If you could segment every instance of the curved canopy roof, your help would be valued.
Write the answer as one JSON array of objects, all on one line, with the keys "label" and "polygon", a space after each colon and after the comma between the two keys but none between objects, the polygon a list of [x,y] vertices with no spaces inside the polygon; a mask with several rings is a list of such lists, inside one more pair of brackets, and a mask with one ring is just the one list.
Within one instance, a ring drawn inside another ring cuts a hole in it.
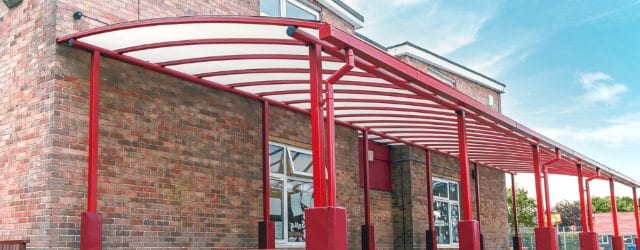
[{"label": "curved canopy roof", "polygon": [[85,31],[59,38],[58,42],[89,50],[100,51],[102,55],[211,87],[233,92],[251,98],[266,100],[275,105],[306,113],[310,107],[309,80],[309,50],[306,43],[287,35],[287,27],[296,26],[289,31],[305,35],[323,45],[323,74],[325,80],[345,64],[344,48],[353,49],[356,59],[355,67],[335,84],[335,118],[338,123],[360,129],[369,129],[372,140],[387,144],[409,144],[454,156],[458,156],[456,110],[464,110],[466,114],[469,159],[477,164],[511,173],[528,173],[533,171],[532,144],[540,144],[541,163],[550,162],[556,158],[556,148],[562,158],[549,164],[549,173],[575,175],[577,163],[585,164],[585,177],[596,177],[596,168],[624,183],[636,186],[635,181],[554,141],[547,138],[478,102],[423,72],[347,33],[336,29],[326,23],[312,21],[261,17],[185,17],[181,18],[157,19],[118,24]]}]

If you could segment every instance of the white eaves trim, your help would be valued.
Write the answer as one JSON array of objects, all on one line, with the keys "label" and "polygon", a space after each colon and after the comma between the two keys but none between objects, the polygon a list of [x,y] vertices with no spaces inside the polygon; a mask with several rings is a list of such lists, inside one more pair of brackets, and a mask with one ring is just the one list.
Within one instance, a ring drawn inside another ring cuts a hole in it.
[{"label": "white eaves trim", "polygon": [[387,48],[388,53],[397,56],[407,55],[426,62],[427,63],[459,75],[470,80],[502,93],[505,91],[505,85],[497,81],[472,70],[425,50],[426,49],[419,48],[408,42],[393,46]]},{"label": "white eaves trim", "polygon": [[353,25],[355,29],[363,28],[364,24],[363,20],[341,6],[332,0],[318,0],[316,1],[328,8],[339,16],[344,19],[349,23]]}]

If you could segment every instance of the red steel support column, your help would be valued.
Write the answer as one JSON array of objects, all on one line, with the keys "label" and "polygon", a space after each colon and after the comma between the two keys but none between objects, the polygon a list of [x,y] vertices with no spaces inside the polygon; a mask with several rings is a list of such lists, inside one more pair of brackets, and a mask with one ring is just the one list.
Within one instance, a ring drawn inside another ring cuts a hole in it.
[{"label": "red steel support column", "polygon": [[326,115],[327,151],[327,158],[328,194],[328,206],[332,207],[336,207],[336,193],[335,170],[335,130],[334,107],[334,96],[333,83],[325,80],[325,91]]},{"label": "red steel support column", "polygon": [[623,250],[624,248],[624,239],[620,236],[619,231],[618,218],[617,209],[616,198],[615,194],[614,181],[612,177],[610,177],[609,180],[610,194],[610,198],[612,217],[614,234],[613,238],[612,247],[613,250]]},{"label": "red steel support column", "polygon": [[268,101],[263,101],[262,114],[262,163],[263,167],[262,171],[263,187],[263,221],[259,222],[259,249],[271,249],[275,248],[275,223],[270,220],[270,161],[269,138],[269,105]]},{"label": "red steel support column", "polygon": [[470,176],[467,146],[465,113],[463,110],[457,110],[458,140],[459,147],[460,173],[461,205],[463,216],[458,225],[459,231],[459,248],[467,250],[481,250],[480,242],[481,243],[479,222],[473,219],[472,206],[470,192]]},{"label": "red steel support column", "polygon": [[545,201],[546,219],[547,227],[553,227],[552,222],[551,209],[550,200],[550,196],[548,178],[548,168],[545,166],[543,166],[544,183]]},{"label": "red steel support column", "polygon": [[580,245],[580,250],[597,250],[599,247],[599,245],[596,233],[589,232],[588,228],[587,209],[588,209],[585,201],[585,194],[584,181],[581,164],[577,164],[578,185],[580,197],[579,197],[581,217],[582,227],[582,231],[579,235]]},{"label": "red steel support column", "polygon": [[430,150],[426,149],[425,152],[426,177],[427,193],[427,212],[428,224],[429,226],[426,232],[426,240],[427,250],[437,250],[437,235],[435,230],[433,208],[433,190],[432,168],[431,163]]},{"label": "red steel support column", "polygon": [[90,74],[89,120],[88,151],[88,173],[87,212],[82,213],[81,218],[81,230],[80,247],[82,250],[95,249],[102,249],[102,215],[97,212],[97,190],[98,164],[99,108],[100,67],[100,53],[95,51],[91,53]]},{"label": "red steel support column", "polygon": [[484,248],[484,238],[482,232],[481,216],[480,199],[480,177],[478,165],[474,163],[474,174],[475,186],[476,206],[476,218],[480,226],[479,228],[480,236],[480,248],[483,250]]},{"label": "red steel support column", "polygon": [[634,214],[636,226],[636,236],[635,241],[636,245],[638,244],[640,236],[640,220],[639,215],[638,200],[636,191],[636,187],[633,187],[633,196],[634,210]]},{"label": "red steel support column", "polygon": [[[325,168],[324,161],[325,157],[324,128],[323,129],[324,120],[321,109],[322,103],[322,64],[321,49],[320,45],[314,44],[309,44],[310,82],[311,121],[312,133],[313,180],[314,190],[313,194],[314,200],[314,208],[307,208],[305,211],[306,227],[306,249],[311,250],[323,250],[328,249],[347,250],[346,211],[344,208],[339,208],[334,206],[326,207],[326,191]],[[334,147],[330,147],[325,150],[334,151]],[[333,109],[328,111],[333,114]],[[334,124],[329,124],[329,126],[334,126]],[[335,178],[335,176],[330,176],[330,178]]]},{"label": "red steel support column", "polygon": [[375,249],[375,235],[374,226],[371,222],[370,215],[370,181],[368,149],[368,131],[363,129],[362,134],[362,142],[363,154],[360,159],[363,165],[364,185],[365,220],[365,224],[361,226],[362,239],[361,240],[363,250],[371,250]]},{"label": "red steel support column", "polygon": [[587,222],[589,230],[589,232],[594,232],[593,224],[592,219],[593,216],[592,211],[592,204],[590,192],[590,183],[589,185],[590,180],[586,180],[585,183],[585,187],[587,206]]},{"label": "red steel support column", "polygon": [[523,250],[522,239],[519,235],[518,214],[517,205],[516,198],[517,200],[516,190],[515,179],[515,175],[511,174],[512,203],[513,223],[514,228],[513,247],[514,250]]},{"label": "red steel support column", "polygon": [[559,244],[557,236],[557,233],[554,228],[550,227],[546,227],[544,217],[544,204],[542,191],[540,158],[539,147],[538,145],[532,145],[533,157],[533,164],[535,180],[536,190],[537,211],[537,215],[538,227],[534,229],[536,245],[537,249],[552,250],[559,250]]}]

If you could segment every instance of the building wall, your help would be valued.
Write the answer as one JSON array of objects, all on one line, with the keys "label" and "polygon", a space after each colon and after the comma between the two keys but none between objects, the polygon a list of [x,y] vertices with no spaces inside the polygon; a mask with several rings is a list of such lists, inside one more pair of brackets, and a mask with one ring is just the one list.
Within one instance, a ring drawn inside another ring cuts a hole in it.
[{"label": "building wall", "polygon": [[66,227],[65,221],[54,221],[48,216],[52,210],[65,204],[54,204],[52,201],[57,192],[48,188],[60,184],[50,179],[53,175],[49,170],[51,165],[57,161],[50,134],[61,128],[55,126],[52,117],[54,113],[53,107],[55,98],[53,91],[54,76],[51,72],[55,50],[55,21],[50,13],[54,13],[55,7],[52,1],[26,0],[9,11],[4,4],[0,4],[0,240],[30,238],[35,245],[43,246],[49,240],[47,229],[52,226]]}]

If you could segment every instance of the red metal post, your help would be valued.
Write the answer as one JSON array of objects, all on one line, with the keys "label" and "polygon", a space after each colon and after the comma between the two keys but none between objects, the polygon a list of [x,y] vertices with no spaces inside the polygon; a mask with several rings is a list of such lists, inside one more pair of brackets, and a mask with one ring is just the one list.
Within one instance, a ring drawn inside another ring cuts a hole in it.
[{"label": "red metal post", "polygon": [[99,99],[100,77],[100,64],[101,52],[93,51],[91,55],[89,82],[90,80],[89,113],[88,158],[87,203],[87,212],[81,214],[81,230],[80,247],[82,250],[93,249],[102,249],[102,218],[101,214],[97,213],[97,188],[98,168],[99,114]]},{"label": "red metal post", "polygon": [[517,204],[516,200],[517,198],[516,194],[515,175],[511,173],[511,182],[512,188],[511,186],[512,196],[512,210],[514,217],[513,216],[514,233],[515,237],[519,237],[518,219],[517,214],[518,216]]},{"label": "red metal post", "polygon": [[316,45],[310,44],[309,49],[310,77],[310,95],[311,115],[313,163],[314,207],[322,207],[326,206],[325,170],[325,166],[324,162],[325,158],[325,139],[323,123],[322,106],[322,78],[321,47]]},{"label": "red metal post", "polygon": [[592,205],[590,192],[590,188],[589,181],[587,181],[585,182],[585,186],[587,205],[587,221],[589,229],[589,232],[594,232],[592,220],[593,215],[592,212]]},{"label": "red metal post", "polygon": [[548,169],[545,165],[543,168],[544,181],[545,203],[547,227],[552,227],[551,207],[550,202],[550,196],[548,178]]},{"label": "red metal post", "polygon": [[476,218],[478,222],[479,226],[480,240],[480,248],[484,250],[484,237],[482,233],[481,215],[480,200],[480,175],[478,165],[475,163],[473,163],[474,167],[475,190],[476,206]]},{"label": "red metal post", "polygon": [[511,186],[512,204],[513,222],[514,230],[513,245],[513,249],[516,250],[522,250],[523,248],[522,240],[519,235],[518,215],[517,204],[517,200],[516,202],[517,197],[516,193],[515,176],[514,174],[511,174]]},{"label": "red metal post", "polygon": [[481,250],[481,239],[479,222],[473,219],[472,205],[470,191],[470,177],[468,153],[467,143],[465,113],[463,110],[457,110],[458,143],[459,147],[460,180],[461,202],[461,207],[463,214],[463,220],[459,222],[458,226],[459,230],[459,245],[460,249],[473,250]]},{"label": "red metal post", "polygon": [[362,145],[363,153],[361,159],[363,167],[364,183],[364,192],[365,214],[365,225],[361,225],[362,235],[362,250],[371,250],[375,249],[375,238],[374,227],[371,222],[370,207],[370,179],[368,150],[368,131],[363,129],[362,134]]},{"label": "red metal post", "polygon": [[[346,250],[347,248],[346,209],[333,206],[326,206],[326,193],[325,166],[324,161],[325,157],[325,148],[324,119],[321,107],[323,102],[322,97],[322,48],[317,44],[309,44],[310,82],[311,122],[312,131],[313,169],[314,199],[314,207],[305,209],[306,229],[306,240],[305,245],[307,250],[323,250],[327,249]],[[333,147],[326,148],[326,150],[333,151]],[[333,127],[333,122],[328,126]],[[330,178],[335,178],[335,176],[330,176]]]},{"label": "red metal post", "polygon": [[636,226],[636,232],[637,232],[635,240],[636,245],[638,244],[638,240],[640,237],[640,220],[639,213],[638,200],[636,191],[636,187],[633,187],[633,196],[634,210],[634,214]]},{"label": "red metal post", "polygon": [[336,193],[335,170],[335,130],[334,107],[334,96],[333,83],[325,80],[325,91],[326,117],[327,149],[327,164],[328,186],[328,206],[332,207],[336,207]]},{"label": "red metal post", "polygon": [[539,227],[544,227],[544,211],[543,207],[544,203],[543,200],[541,180],[540,161],[540,154],[538,145],[532,145],[533,157],[533,166],[535,181],[536,196],[537,210],[537,221]]},{"label": "red metal post", "polygon": [[269,138],[269,101],[263,101],[262,112],[262,159],[263,199],[263,221],[259,222],[259,249],[271,249],[275,248],[275,223],[270,220],[270,161]]},{"label": "red metal post", "polygon": [[580,197],[579,196],[580,208],[581,215],[582,231],[584,233],[588,232],[586,207],[585,200],[584,196],[585,196],[583,173],[582,172],[582,166],[581,164],[577,164],[577,169],[579,193]]},{"label": "red metal post", "polygon": [[618,218],[617,209],[616,198],[615,194],[614,181],[612,177],[609,178],[610,195],[610,199],[612,216],[614,235],[612,238],[612,249],[615,250],[623,250],[625,245],[624,243],[624,239],[620,236],[619,231]]},{"label": "red metal post", "polygon": [[427,193],[427,212],[428,224],[429,226],[426,235],[427,250],[437,250],[437,235],[435,229],[433,209],[433,189],[432,168],[431,163],[430,150],[426,149],[425,152],[426,177]]}]

